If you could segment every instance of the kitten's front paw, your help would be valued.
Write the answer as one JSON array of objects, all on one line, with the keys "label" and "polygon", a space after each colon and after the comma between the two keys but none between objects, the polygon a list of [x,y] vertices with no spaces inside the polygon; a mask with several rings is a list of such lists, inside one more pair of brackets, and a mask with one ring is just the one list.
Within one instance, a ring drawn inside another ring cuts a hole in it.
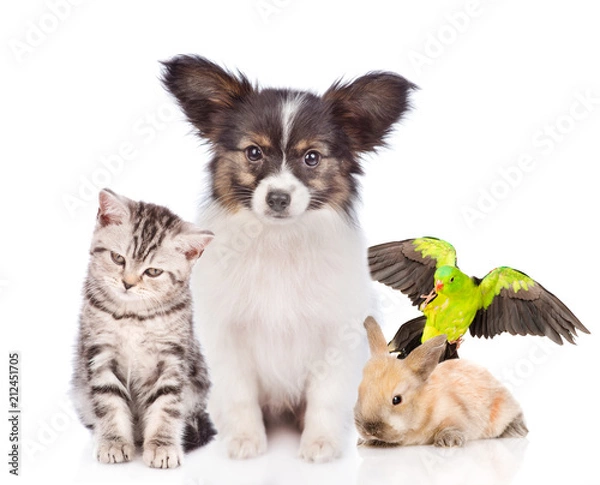
[{"label": "kitten's front paw", "polygon": [[227,448],[229,457],[233,459],[247,459],[256,457],[267,451],[267,440],[266,433],[264,432],[253,435],[244,434],[234,436],[227,441]]},{"label": "kitten's front paw", "polygon": [[96,449],[96,456],[98,461],[105,464],[112,463],[120,463],[130,461],[134,454],[135,448],[133,444],[115,440],[100,440]]},{"label": "kitten's front paw", "polygon": [[462,447],[465,443],[465,437],[462,431],[452,428],[448,428],[440,431],[435,435],[434,440],[434,445],[440,447]]},{"label": "kitten's front paw", "polygon": [[321,463],[332,461],[341,455],[341,451],[336,440],[321,436],[313,439],[302,439],[299,453],[299,457],[308,462]]},{"label": "kitten's front paw", "polygon": [[180,447],[173,445],[168,445],[166,446],[149,443],[144,445],[143,459],[146,465],[153,468],[160,468],[164,469],[169,468],[175,468],[181,465],[183,458],[183,452]]}]

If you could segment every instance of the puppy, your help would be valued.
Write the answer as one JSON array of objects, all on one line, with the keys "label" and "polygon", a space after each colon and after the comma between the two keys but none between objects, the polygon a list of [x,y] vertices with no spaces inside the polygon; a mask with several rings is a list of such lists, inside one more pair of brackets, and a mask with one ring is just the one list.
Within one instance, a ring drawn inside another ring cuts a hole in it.
[{"label": "puppy", "polygon": [[321,96],[305,91],[255,88],[242,73],[234,74],[198,56],[178,56],[165,63],[163,81],[201,137],[211,145],[210,192],[201,217],[202,227],[208,227],[217,235],[199,263],[195,283],[198,322],[214,384],[208,407],[231,458],[250,458],[265,452],[267,445],[264,418],[291,412],[298,418],[302,431],[299,455],[307,461],[324,462],[340,456],[349,427],[361,369],[367,357],[362,323],[371,310],[371,283],[367,263],[365,240],[354,212],[359,190],[357,177],[362,173],[359,157],[383,145],[386,136],[409,107],[408,95],[415,86],[395,73],[373,72],[348,83],[336,82]]}]

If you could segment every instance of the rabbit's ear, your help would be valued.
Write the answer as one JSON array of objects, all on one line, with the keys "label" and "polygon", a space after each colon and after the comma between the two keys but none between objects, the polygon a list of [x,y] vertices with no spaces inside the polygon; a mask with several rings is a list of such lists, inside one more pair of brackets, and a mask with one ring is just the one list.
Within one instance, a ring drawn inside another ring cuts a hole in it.
[{"label": "rabbit's ear", "polygon": [[388,355],[387,344],[381,328],[377,322],[373,317],[369,316],[364,323],[365,328],[366,328],[369,345],[372,356],[379,355]]},{"label": "rabbit's ear", "polygon": [[416,375],[424,381],[426,381],[437,365],[446,347],[446,341],[447,339],[445,335],[440,335],[428,340],[410,353],[404,362]]}]

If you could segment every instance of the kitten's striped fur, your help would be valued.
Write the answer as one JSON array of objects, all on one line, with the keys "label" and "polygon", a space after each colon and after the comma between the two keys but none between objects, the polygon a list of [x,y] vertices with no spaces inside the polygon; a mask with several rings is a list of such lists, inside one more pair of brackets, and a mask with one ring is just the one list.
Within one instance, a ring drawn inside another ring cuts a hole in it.
[{"label": "kitten's striped fur", "polygon": [[183,221],[165,207],[132,201],[105,189],[100,195],[100,210],[91,248],[88,274],[85,284],[73,385],[74,400],[82,422],[95,433],[97,460],[107,463],[130,461],[136,447],[143,447],[143,460],[151,467],[170,468],[180,464],[183,452],[208,443],[215,432],[205,409],[209,385],[208,371],[193,331],[192,306],[189,279],[193,265],[213,235]]}]

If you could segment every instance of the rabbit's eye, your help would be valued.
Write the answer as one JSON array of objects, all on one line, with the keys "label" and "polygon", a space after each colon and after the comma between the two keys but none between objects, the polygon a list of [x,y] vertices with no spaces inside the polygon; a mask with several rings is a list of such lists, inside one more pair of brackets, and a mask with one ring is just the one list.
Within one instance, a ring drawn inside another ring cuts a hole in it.
[{"label": "rabbit's eye", "polygon": [[399,395],[395,395],[392,400],[392,404],[395,406],[400,404],[402,401],[402,397]]}]

